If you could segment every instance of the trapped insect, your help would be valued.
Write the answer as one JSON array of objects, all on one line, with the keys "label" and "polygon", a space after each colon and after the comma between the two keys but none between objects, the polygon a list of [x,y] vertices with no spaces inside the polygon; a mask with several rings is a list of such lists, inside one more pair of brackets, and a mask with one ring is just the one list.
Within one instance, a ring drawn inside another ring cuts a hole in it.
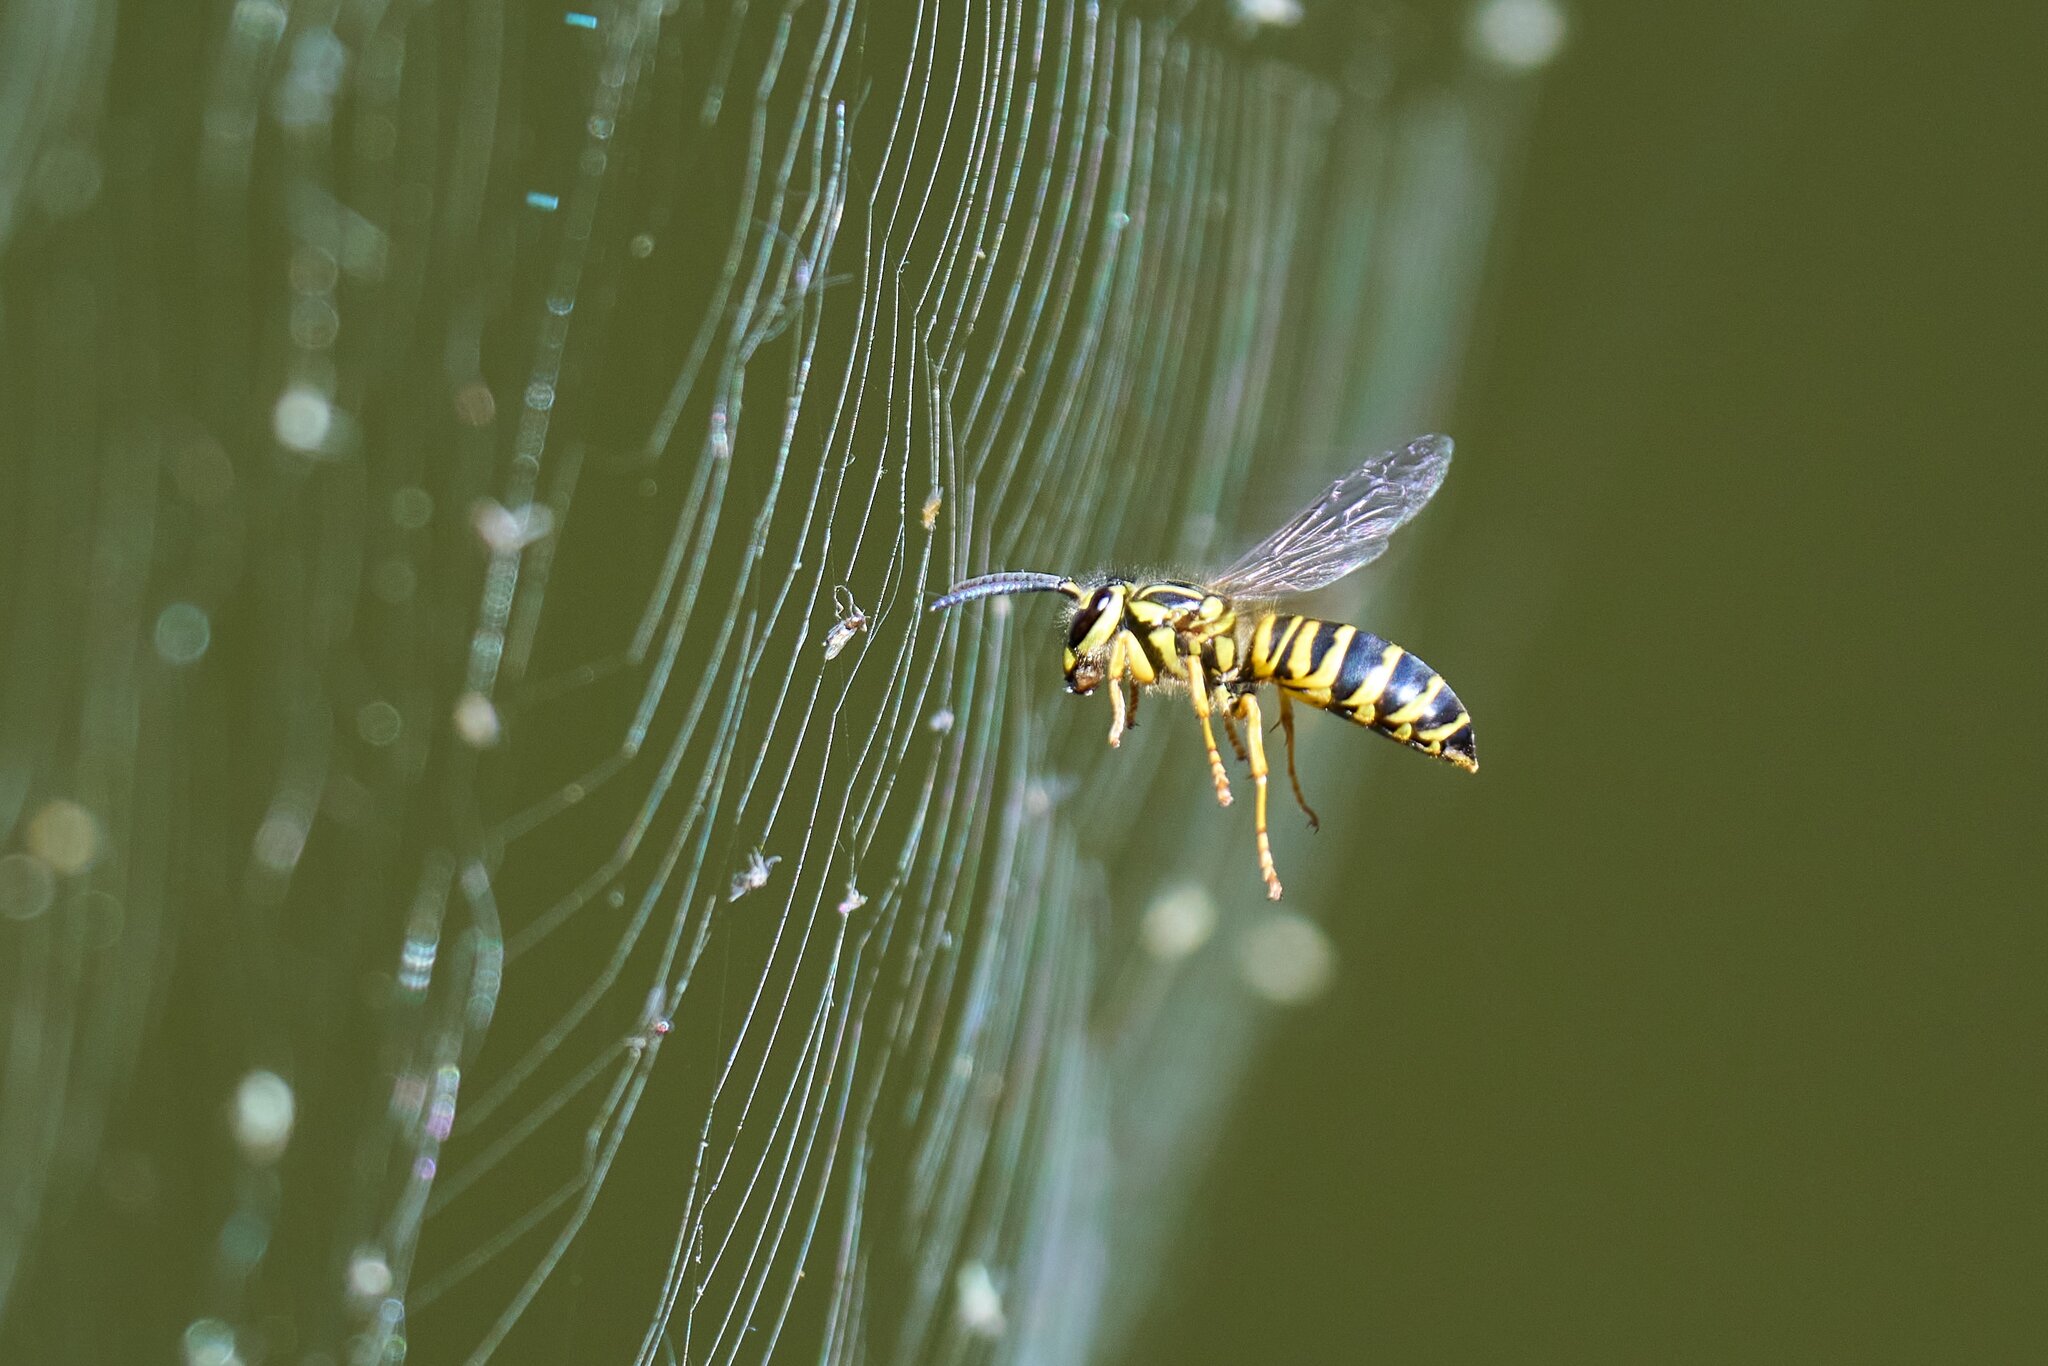
[{"label": "trapped insect", "polygon": [[824,644],[825,657],[828,661],[836,657],[857,634],[868,627],[868,619],[864,611],[859,608],[849,589],[841,585],[834,590],[834,607],[841,615],[828,630]]},{"label": "trapped insect", "polygon": [[729,900],[735,902],[750,892],[765,886],[775,865],[783,861],[779,855],[765,855],[757,848],[750,853],[744,867],[732,877]]},{"label": "trapped insect", "polygon": [[1068,690],[1085,696],[1107,680],[1112,711],[1109,744],[1118,746],[1127,723],[1134,726],[1142,688],[1171,683],[1187,686],[1200,725],[1219,804],[1231,804],[1229,782],[1211,729],[1211,710],[1220,712],[1233,747],[1248,764],[1256,787],[1255,830],[1260,871],[1272,900],[1282,895],[1267,830],[1267,766],[1258,686],[1274,684],[1293,793],[1314,829],[1319,821],[1301,791],[1294,760],[1293,700],[1330,711],[1468,771],[1478,770],[1471,719],[1464,705],[1440,675],[1402,648],[1358,628],[1251,606],[1327,586],[1380,556],[1393,533],[1417,514],[1442,483],[1454,450],[1450,438],[1432,434],[1366,461],[1230,566],[1205,582],[1104,578],[1084,583],[1044,572],[1008,571],[965,580],[934,601],[932,611],[980,598],[1034,592],[1059,592],[1075,602],[1063,664]]}]

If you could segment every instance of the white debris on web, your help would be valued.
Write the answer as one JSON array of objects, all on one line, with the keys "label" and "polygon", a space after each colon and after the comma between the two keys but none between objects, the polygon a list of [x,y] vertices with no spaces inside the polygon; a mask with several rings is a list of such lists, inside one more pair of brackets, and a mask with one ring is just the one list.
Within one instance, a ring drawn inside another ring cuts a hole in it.
[{"label": "white debris on web", "polygon": [[757,849],[750,853],[743,868],[733,876],[728,899],[735,902],[750,893],[766,886],[774,867],[782,861],[779,855],[765,856]]},{"label": "white debris on web", "polygon": [[841,585],[834,588],[834,609],[839,615],[828,630],[824,642],[824,656],[828,661],[837,657],[854,637],[868,628],[868,617],[858,605],[849,589]]},{"label": "white debris on web", "polygon": [[[0,771],[21,843],[0,854],[0,927],[51,1001],[97,1003],[14,1048],[0,1102],[0,1170],[24,1172],[21,1224],[60,1238],[66,1157],[26,1136],[93,1133],[141,1059],[202,1028],[223,1057],[285,1060],[178,1104],[236,1158],[237,1184],[204,1192],[215,1227],[138,1248],[138,1265],[208,1246],[207,1301],[150,1327],[195,1360],[524,1361],[560,1351],[609,1362],[1075,1362],[1099,1357],[1126,1296],[1110,1122],[1128,1054],[1098,1033],[1115,982],[1183,983],[1212,960],[1278,1001],[1324,989],[1333,959],[1297,927],[1218,935],[1234,893],[1192,877],[1160,830],[1241,841],[1243,826],[1151,779],[1173,761],[1168,735],[1106,754],[1097,713],[1062,692],[1058,602],[1000,598],[935,616],[925,607],[954,580],[1004,567],[1086,574],[1140,558],[1200,565],[1236,530],[1259,455],[1347,448],[1364,357],[1392,377],[1368,396],[1393,411],[1440,387],[1458,352],[1497,139],[1464,108],[1430,122],[1376,93],[1367,156],[1332,84],[1104,6],[925,5],[900,26],[861,4],[569,8],[511,32],[483,5],[441,61],[417,24],[360,32],[241,0],[195,73],[138,51],[201,103],[194,196],[209,288],[108,273],[91,297],[137,301],[179,346],[180,421],[147,458],[83,443],[58,452],[78,510],[0,549],[46,588],[61,670],[41,641],[0,655],[9,691],[79,754]],[[180,1031],[143,1009],[199,913],[234,928],[232,952],[178,956]],[[159,1226],[154,1158],[112,1154],[110,1192]],[[1153,1080],[1155,1095],[1228,1095],[1231,1072],[1211,1054]],[[0,328],[76,311],[49,291],[0,317]],[[1238,4],[1258,28],[1294,25],[1298,4]],[[18,1097],[62,1097],[64,1124],[26,1123]],[[105,434],[50,399],[37,430]],[[297,1160],[344,1153],[348,1198]],[[1185,1142],[1148,1168],[1162,1184],[1189,1167]],[[1332,190],[1369,235],[1329,230]]]},{"label": "white debris on web", "polygon": [[638,1026],[625,1040],[625,1047],[636,1059],[668,1035],[674,1024],[668,1012],[665,988],[658,986],[649,989]]}]

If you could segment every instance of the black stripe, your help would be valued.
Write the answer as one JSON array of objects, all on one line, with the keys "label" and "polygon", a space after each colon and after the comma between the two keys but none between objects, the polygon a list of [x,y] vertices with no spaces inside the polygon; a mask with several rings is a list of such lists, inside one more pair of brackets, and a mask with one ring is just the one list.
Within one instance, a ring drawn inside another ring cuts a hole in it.
[{"label": "black stripe", "polygon": [[1146,586],[1142,592],[1143,599],[1165,607],[1185,611],[1199,607],[1203,599],[1201,594],[1176,585],[1160,583]]},{"label": "black stripe", "polygon": [[1337,624],[1325,621],[1316,623],[1315,636],[1310,648],[1309,673],[1313,674],[1322,668],[1333,645],[1340,628]]},{"label": "black stripe", "polygon": [[1378,707],[1382,719],[1410,703],[1426,687],[1435,672],[1414,654],[1404,653],[1396,665]]},{"label": "black stripe", "polygon": [[1444,751],[1448,754],[1457,754],[1476,767],[1476,744],[1473,727],[1469,723],[1458,732],[1443,742]]},{"label": "black stripe", "polygon": [[1069,647],[1078,651],[1083,641],[1096,624],[1102,610],[1092,599],[1074,613],[1069,625]]},{"label": "black stripe", "polygon": [[1168,668],[1165,660],[1150,633],[1136,635],[1141,651],[1149,662],[1155,675],[1159,677],[1166,677],[1172,675],[1172,670]]},{"label": "black stripe", "polygon": [[1463,704],[1447,684],[1440,689],[1425,713],[1415,724],[1418,731],[1436,728],[1454,721],[1460,712],[1465,710]]},{"label": "black stripe", "polygon": [[1333,698],[1340,702],[1352,696],[1363,684],[1370,673],[1383,657],[1388,642],[1361,630],[1353,639],[1332,691]]},{"label": "black stripe", "polygon": [[1275,632],[1268,662],[1274,676],[1285,676],[1286,662],[1294,636],[1306,620],[1298,616],[1288,616]]}]

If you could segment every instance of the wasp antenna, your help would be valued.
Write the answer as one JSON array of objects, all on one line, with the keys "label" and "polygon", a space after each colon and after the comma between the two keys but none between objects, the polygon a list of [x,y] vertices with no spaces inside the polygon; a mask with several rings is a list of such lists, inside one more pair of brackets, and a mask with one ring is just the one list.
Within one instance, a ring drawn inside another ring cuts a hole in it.
[{"label": "wasp antenna", "polygon": [[1078,601],[1085,596],[1084,590],[1072,580],[1057,575],[1027,571],[1006,571],[970,579],[957,584],[931,604],[929,610],[937,611],[980,598],[1039,592],[1060,592]]}]

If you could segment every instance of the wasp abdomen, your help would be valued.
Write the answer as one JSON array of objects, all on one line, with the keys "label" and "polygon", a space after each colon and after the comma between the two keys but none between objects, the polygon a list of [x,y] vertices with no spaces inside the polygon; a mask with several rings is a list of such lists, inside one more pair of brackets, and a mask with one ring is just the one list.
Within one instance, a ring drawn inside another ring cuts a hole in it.
[{"label": "wasp abdomen", "polygon": [[1375,635],[1353,627],[1292,615],[1270,614],[1261,619],[1253,634],[1248,670],[1254,679],[1272,682],[1298,699],[1376,730],[1390,738],[1472,771],[1478,767],[1469,713],[1443,678],[1417,657]]}]

